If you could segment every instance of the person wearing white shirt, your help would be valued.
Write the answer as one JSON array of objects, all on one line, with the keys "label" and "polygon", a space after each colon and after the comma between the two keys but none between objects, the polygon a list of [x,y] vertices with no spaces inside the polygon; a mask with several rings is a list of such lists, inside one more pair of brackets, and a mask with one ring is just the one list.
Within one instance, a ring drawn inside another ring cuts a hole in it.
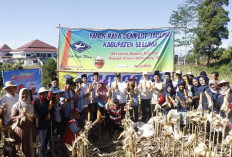
[{"label": "person wearing white shirt", "polygon": [[16,91],[17,87],[12,81],[8,81],[5,83],[5,87],[3,89],[7,90],[6,91],[6,95],[1,98],[0,103],[0,115],[4,116],[3,117],[3,123],[6,129],[7,128],[11,126],[8,126],[10,121],[11,111],[11,110],[13,106],[13,105],[17,103],[19,98],[18,94],[15,94],[15,89]]},{"label": "person wearing white shirt", "polygon": [[154,81],[152,85],[152,97],[151,101],[152,107],[152,113],[153,113],[155,106],[156,105],[160,105],[159,102],[160,98],[163,93],[164,84],[163,83],[160,79],[159,73],[155,74],[154,75]]},{"label": "person wearing white shirt", "polygon": [[115,77],[115,81],[113,83],[112,81],[111,87],[113,90],[113,99],[118,99],[119,101],[119,105],[121,106],[122,112],[122,117],[123,119],[125,114],[124,107],[125,106],[127,101],[126,97],[127,91],[127,84],[126,82],[122,82],[121,79],[121,75],[120,73],[116,73]]},{"label": "person wearing white shirt", "polygon": [[83,107],[85,105],[87,105],[87,107],[90,103],[90,99],[89,95],[90,97],[90,92],[93,90],[89,89],[89,87],[87,83],[87,81],[88,79],[86,74],[84,74],[82,75],[81,76],[83,84],[82,82],[81,86],[81,90],[80,95],[82,98],[82,103],[81,105],[83,105],[79,108],[81,112]]},{"label": "person wearing white shirt", "polygon": [[143,72],[143,79],[139,81],[139,85],[138,88],[140,92],[141,105],[142,115],[142,121],[144,122],[148,121],[151,116],[151,105],[152,91],[151,93],[152,87],[152,83],[149,79],[148,81],[148,76],[147,72]]}]

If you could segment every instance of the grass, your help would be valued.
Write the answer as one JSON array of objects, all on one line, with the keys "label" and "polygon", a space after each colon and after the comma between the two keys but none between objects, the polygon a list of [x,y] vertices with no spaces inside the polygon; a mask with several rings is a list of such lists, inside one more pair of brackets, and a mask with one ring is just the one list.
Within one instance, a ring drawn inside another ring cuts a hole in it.
[{"label": "grass", "polygon": [[232,61],[228,60],[224,60],[219,62],[218,63],[214,63],[209,66],[209,68],[203,65],[197,65],[199,66],[189,64],[185,65],[175,65],[175,70],[182,70],[182,73],[185,74],[188,72],[192,72],[194,75],[195,76],[199,76],[199,75],[201,71],[205,71],[210,80],[211,72],[215,72],[215,71],[219,72],[219,80],[224,80],[228,81],[232,86]]}]

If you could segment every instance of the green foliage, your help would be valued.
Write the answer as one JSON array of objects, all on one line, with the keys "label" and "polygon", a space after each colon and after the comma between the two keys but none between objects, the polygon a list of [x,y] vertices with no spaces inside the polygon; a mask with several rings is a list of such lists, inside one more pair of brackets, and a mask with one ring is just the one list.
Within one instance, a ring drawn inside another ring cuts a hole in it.
[{"label": "green foliage", "polygon": [[[2,64],[4,63],[0,63],[0,69],[1,71],[5,71],[18,70],[23,69],[22,63],[14,64],[16,65],[12,64],[4,64],[6,63]],[[3,81],[2,72],[0,75],[0,85],[2,88],[3,84]]]},{"label": "green foliage", "polygon": [[47,63],[42,66],[42,83],[44,87],[47,87],[52,78],[57,76],[56,72],[57,66],[57,64],[53,58],[49,58],[51,59],[48,59]]},{"label": "green foliage", "polygon": [[175,70],[179,69],[182,70],[183,74],[187,74],[186,73],[191,71],[194,75],[195,76],[199,76],[199,75],[201,71],[206,71],[209,78],[210,78],[211,72],[215,72],[215,71],[219,72],[219,79],[221,80],[223,79],[230,82],[230,84],[232,84],[232,80],[229,78],[232,78],[232,60],[230,63],[229,61],[229,65],[227,62],[222,63],[224,62],[220,63],[222,64],[217,64],[213,65],[208,68],[205,66],[199,65],[201,66],[193,66],[189,64],[186,64],[184,67],[183,65],[179,66],[175,66]]},{"label": "green foliage", "polygon": [[219,60],[220,60],[223,54],[223,52],[226,50],[224,48],[220,48],[216,50],[213,54],[212,58]]},{"label": "green foliage", "polygon": [[195,28],[197,27],[198,19],[198,10],[199,4],[203,1],[201,0],[187,0],[181,5],[179,5],[178,9],[172,12],[171,17],[170,15],[169,23],[172,25],[177,26],[176,30],[175,28],[175,35],[176,33],[175,40],[175,46],[188,46],[190,47],[192,45],[193,41],[195,35],[194,34]]},{"label": "green foliage", "polygon": [[197,63],[197,65],[200,57],[200,56],[196,54],[188,54],[186,57],[186,63],[193,64]]},{"label": "green foliage", "polygon": [[196,30],[197,35],[196,39],[194,41],[194,53],[195,53],[208,56],[207,57],[207,67],[209,67],[210,59],[215,56],[214,54],[222,43],[222,39],[227,39],[228,37],[228,33],[227,24],[230,20],[228,16],[228,11],[224,10],[223,6],[228,6],[228,0],[220,0],[216,1],[208,0],[204,0],[200,5],[198,10],[199,20],[197,31]]},{"label": "green foliage", "polygon": [[232,46],[229,46],[228,49],[224,50],[222,55],[222,59],[232,59]]}]

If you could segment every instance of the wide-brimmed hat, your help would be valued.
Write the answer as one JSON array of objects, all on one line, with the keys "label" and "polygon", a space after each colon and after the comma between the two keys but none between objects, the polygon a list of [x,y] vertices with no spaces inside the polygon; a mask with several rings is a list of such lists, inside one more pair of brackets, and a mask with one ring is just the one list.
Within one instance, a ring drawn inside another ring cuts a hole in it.
[{"label": "wide-brimmed hat", "polygon": [[17,87],[17,85],[15,85],[12,81],[8,81],[5,83],[5,87],[2,88],[5,89],[9,87]]},{"label": "wide-brimmed hat", "polygon": [[225,85],[229,85],[229,82],[225,81],[226,80],[221,80],[219,84],[218,85],[219,88]]},{"label": "wide-brimmed hat", "polygon": [[48,91],[45,87],[41,87],[38,91],[39,95],[41,93],[48,92]]}]

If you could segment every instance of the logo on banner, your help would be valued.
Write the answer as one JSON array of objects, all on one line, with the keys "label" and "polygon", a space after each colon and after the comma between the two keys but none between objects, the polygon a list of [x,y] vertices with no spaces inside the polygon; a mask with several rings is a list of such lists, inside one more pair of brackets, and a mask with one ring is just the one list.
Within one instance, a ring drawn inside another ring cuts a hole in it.
[{"label": "logo on banner", "polygon": [[95,65],[98,69],[99,69],[103,67],[105,62],[103,57],[99,56],[98,56],[94,59]]},{"label": "logo on banner", "polygon": [[87,50],[92,47],[88,45],[81,41],[77,41],[79,42],[75,42],[75,43],[71,45],[71,48],[80,53],[82,53],[82,52]]}]

